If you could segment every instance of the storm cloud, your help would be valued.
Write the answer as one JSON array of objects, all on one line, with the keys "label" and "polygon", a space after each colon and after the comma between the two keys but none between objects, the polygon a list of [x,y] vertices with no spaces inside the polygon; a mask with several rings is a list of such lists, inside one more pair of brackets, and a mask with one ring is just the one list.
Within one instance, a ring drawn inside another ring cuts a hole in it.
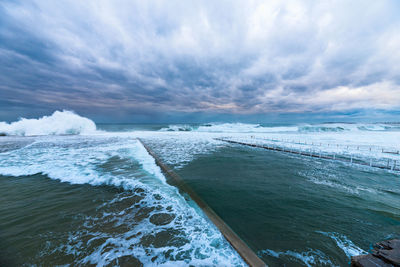
[{"label": "storm cloud", "polygon": [[122,117],[139,116],[157,116],[161,114],[233,114],[240,115],[263,114],[349,113],[363,110],[397,114],[400,108],[400,3],[396,1],[340,1],[118,1],[61,1],[1,1],[0,9],[0,118],[9,119],[15,116],[44,113],[57,109],[72,109],[84,114],[99,114],[105,118],[118,114]]}]

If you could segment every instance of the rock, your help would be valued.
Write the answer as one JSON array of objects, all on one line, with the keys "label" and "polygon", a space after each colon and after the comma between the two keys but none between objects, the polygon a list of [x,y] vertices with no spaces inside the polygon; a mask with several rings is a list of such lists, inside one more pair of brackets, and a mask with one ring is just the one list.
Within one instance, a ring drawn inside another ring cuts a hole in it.
[{"label": "rock", "polygon": [[387,240],[380,242],[375,245],[376,248],[391,249],[400,250],[400,239],[395,239],[391,240]]},{"label": "rock", "polygon": [[400,266],[400,239],[394,239],[392,240],[388,240],[380,242],[374,245],[374,249],[373,249],[371,254],[352,257],[351,266],[356,267],[383,267]]},{"label": "rock", "polygon": [[125,256],[120,257],[116,259],[115,259],[108,264],[107,267],[112,266],[129,267],[133,267],[137,266],[138,267],[142,267],[143,265],[138,259],[132,256],[127,255]]},{"label": "rock", "polygon": [[365,255],[353,256],[351,260],[351,266],[354,267],[391,267],[394,265],[390,264],[389,264],[380,259],[376,257],[371,254],[369,254]]},{"label": "rock", "polygon": [[156,225],[166,225],[170,223],[175,217],[175,215],[173,214],[163,213],[159,213],[157,214],[153,214],[150,218],[150,222]]},{"label": "rock", "polygon": [[375,245],[375,248],[372,253],[374,256],[382,259],[385,261],[390,263],[396,266],[400,266],[400,241],[399,239],[395,240],[389,240],[380,242]]}]

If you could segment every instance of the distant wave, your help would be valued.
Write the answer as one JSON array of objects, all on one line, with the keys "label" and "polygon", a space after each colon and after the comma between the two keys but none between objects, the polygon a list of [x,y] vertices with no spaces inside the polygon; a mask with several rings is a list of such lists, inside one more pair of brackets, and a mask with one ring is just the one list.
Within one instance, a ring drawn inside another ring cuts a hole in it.
[{"label": "distant wave", "polygon": [[88,134],[96,132],[96,126],[94,122],[88,118],[82,117],[71,111],[64,110],[62,111],[55,111],[51,116],[44,116],[38,119],[30,119],[22,118],[18,121],[10,123],[0,122],[0,134],[3,135],[29,136],[38,135],[67,135]]},{"label": "distant wave", "polygon": [[399,131],[400,129],[399,125],[381,124],[360,124],[338,123],[312,124],[306,124],[287,126],[264,126],[260,124],[236,123],[210,123],[206,124],[197,125],[181,124],[172,124],[167,127],[160,129],[160,131],[186,131],[201,132],[232,133],[267,133],[290,132],[310,133],[323,132],[332,132],[369,131]]},{"label": "distant wave", "polygon": [[190,125],[183,124],[181,125],[169,125],[168,127],[162,128],[158,131],[192,131],[198,128]]},{"label": "distant wave", "polygon": [[338,132],[349,131],[350,129],[344,126],[333,126],[329,127],[329,126],[318,125],[316,126],[304,126],[298,127],[298,131],[301,132]]},{"label": "distant wave", "polygon": [[364,131],[398,131],[400,130],[400,126],[398,124],[394,125],[386,124],[370,124],[368,125],[361,125],[357,127],[359,130]]},{"label": "distant wave", "polygon": [[284,132],[297,131],[297,126],[281,127],[265,127],[260,124],[236,123],[209,123],[207,124],[203,124],[196,126],[174,124],[176,125],[170,125],[167,127],[160,129],[160,131],[187,131],[206,132],[225,133],[223,132],[232,133],[252,133],[275,132]]}]

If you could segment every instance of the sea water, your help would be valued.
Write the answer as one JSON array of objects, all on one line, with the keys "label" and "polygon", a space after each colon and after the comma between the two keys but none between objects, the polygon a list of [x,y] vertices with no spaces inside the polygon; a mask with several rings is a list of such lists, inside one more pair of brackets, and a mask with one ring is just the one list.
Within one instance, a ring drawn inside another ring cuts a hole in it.
[{"label": "sea water", "polygon": [[400,176],[398,172],[334,161],[288,154],[226,143],[215,138],[230,138],[235,140],[273,144],[288,148],[321,150],[326,153],[353,154],[366,160],[372,157],[375,161],[398,160],[399,155],[381,151],[399,151],[400,127],[396,124],[314,124],[280,125],[229,123],[189,124],[111,124],[95,125],[92,121],[65,110],[37,120],[22,120],[9,124],[0,122],[0,133],[7,135],[0,138],[0,262],[1,266],[28,265],[84,265],[111,266],[129,264],[136,266],[160,265],[165,266],[245,266],[244,262],[196,205],[172,186],[136,137],[140,137],[167,164],[176,171],[256,253],[270,266],[347,266],[351,256],[367,253],[372,244],[383,239],[400,237]]}]

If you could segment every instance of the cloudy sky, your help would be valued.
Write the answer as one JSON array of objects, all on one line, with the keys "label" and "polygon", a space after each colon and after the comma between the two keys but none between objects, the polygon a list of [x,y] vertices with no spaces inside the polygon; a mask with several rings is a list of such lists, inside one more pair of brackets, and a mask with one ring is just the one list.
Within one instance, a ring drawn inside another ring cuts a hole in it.
[{"label": "cloudy sky", "polygon": [[104,1],[100,0],[86,1],[55,1],[1,0],[0,5],[0,120],[14,120],[20,116],[33,117],[49,114],[55,110],[68,109],[100,121],[128,122],[246,120],[250,121],[309,120],[400,120],[400,0],[309,1],[303,0],[275,1],[170,1]]}]

